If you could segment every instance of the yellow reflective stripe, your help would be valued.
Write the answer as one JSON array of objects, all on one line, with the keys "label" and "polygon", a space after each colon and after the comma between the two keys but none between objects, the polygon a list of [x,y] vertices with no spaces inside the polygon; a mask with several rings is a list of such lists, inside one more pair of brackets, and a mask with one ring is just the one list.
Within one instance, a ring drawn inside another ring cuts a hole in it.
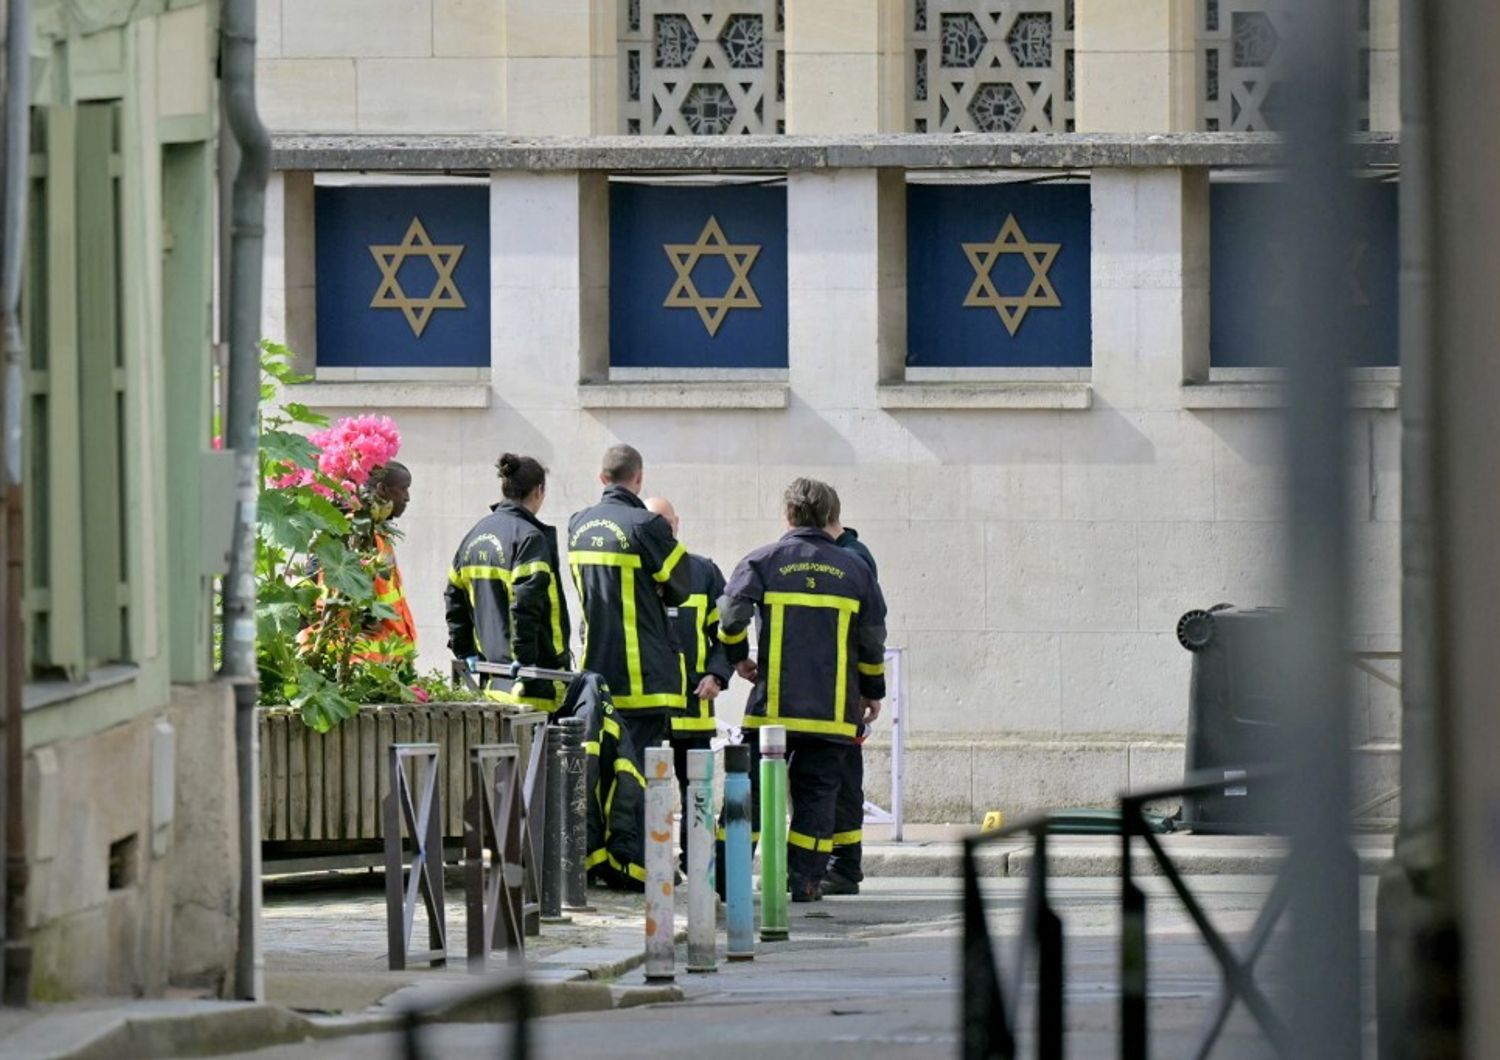
[{"label": "yellow reflective stripe", "polygon": [[788,830],[788,844],[807,850],[822,853],[831,852],[834,845],[832,839],[812,837],[794,830]]},{"label": "yellow reflective stripe", "polygon": [[536,574],[547,574],[547,587],[554,651],[559,655],[563,654],[566,647],[561,626],[561,611],[556,574],[548,561],[538,560],[514,568],[512,573],[515,580]]},{"label": "yellow reflective stripe", "polygon": [[617,871],[643,883],[646,879],[646,873],[644,868],[634,863],[623,865],[612,855],[607,855],[607,859],[610,865]]},{"label": "yellow reflective stripe", "polygon": [[585,742],[584,746],[586,753],[597,757],[600,753],[600,746],[599,741],[589,741]]},{"label": "yellow reflective stripe", "polygon": [[653,579],[659,583],[667,582],[678,563],[682,561],[686,554],[685,547],[679,542],[656,573],[652,575]]},{"label": "yellow reflective stripe", "polygon": [[499,580],[509,585],[513,577],[511,570],[504,567],[488,565],[466,565],[459,569],[459,573],[468,583],[477,580]]},{"label": "yellow reflective stripe", "polygon": [[735,644],[740,643],[746,640],[748,636],[749,630],[748,626],[743,630],[736,634],[727,633],[721,626],[718,632],[718,638],[722,644]]},{"label": "yellow reflective stripe", "polygon": [[621,732],[620,724],[612,717],[606,716],[601,725],[602,730],[607,734],[619,739]]},{"label": "yellow reflective stripe", "polygon": [[836,609],[850,613],[857,613],[860,609],[860,602],[856,599],[828,594],[795,593],[783,592],[766,592],[764,599],[765,604]]},{"label": "yellow reflective stripe", "polygon": [[849,632],[853,612],[846,610],[840,610],[838,615],[836,681],[833,718],[840,721],[844,718],[848,687],[847,677]]},{"label": "yellow reflective stripe", "polygon": [[719,612],[716,606],[709,612],[704,621],[705,626],[717,624],[719,621]]},{"label": "yellow reflective stripe", "polygon": [[525,706],[548,713],[556,710],[560,706],[561,698],[560,693],[554,698],[522,696],[510,691],[505,691],[494,689],[485,689],[483,694],[485,698],[498,702],[515,705]]},{"label": "yellow reflective stripe", "polygon": [[771,603],[771,611],[769,623],[769,651],[767,691],[767,718],[780,718],[781,667],[781,656],[784,614],[784,603]]},{"label": "yellow reflective stripe", "polygon": [[853,724],[840,721],[821,721],[785,716],[773,719],[767,716],[747,715],[742,720],[743,728],[757,728],[773,724],[783,725],[789,732],[799,732],[820,735],[834,735],[852,737],[857,736],[857,727]]},{"label": "yellow reflective stripe", "polygon": [[883,676],[885,673],[885,666],[883,662],[877,663],[870,663],[858,662],[857,667],[860,674],[868,676]]},{"label": "yellow reflective stripe", "polygon": [[449,583],[455,587],[466,588],[466,581],[459,570],[451,568],[448,575]]},{"label": "yellow reflective stripe", "polygon": [[717,730],[717,721],[713,716],[703,717],[689,717],[672,717],[671,727],[673,732],[712,732]]},{"label": "yellow reflective stripe", "polygon": [[832,838],[832,844],[835,848],[842,846],[848,846],[862,843],[862,829],[858,829],[834,834]]},{"label": "yellow reflective stripe", "polygon": [[639,568],[641,564],[641,556],[633,554],[586,551],[571,551],[568,557],[569,566],[590,565],[629,568]]},{"label": "yellow reflective stripe", "polygon": [[625,565],[621,570],[621,589],[624,626],[623,630],[627,669],[631,696],[639,696],[645,691],[638,632],[636,625],[635,568]]},{"label": "yellow reflective stripe", "polygon": [[588,629],[583,578],[579,567],[575,565],[569,565],[572,574],[580,606],[584,607],[584,611],[580,619],[580,629],[582,645],[582,656],[585,663],[588,658]]},{"label": "yellow reflective stripe", "polygon": [[646,695],[614,697],[613,703],[617,710],[639,709],[653,707],[682,708],[686,702],[684,694],[664,693]]},{"label": "yellow reflective stripe", "polygon": [[605,862],[609,859],[606,851],[602,848],[588,854],[585,863],[586,869],[591,869]]},{"label": "yellow reflective stripe", "polygon": [[707,620],[704,614],[709,606],[707,594],[691,594],[680,607],[689,608],[698,613],[694,621],[694,636],[696,651],[694,673],[702,673],[706,668],[708,645],[705,631]]},{"label": "yellow reflective stripe", "polygon": [[630,759],[623,756],[617,756],[615,763],[615,772],[627,774],[632,777],[644,788],[647,784],[643,775]]}]

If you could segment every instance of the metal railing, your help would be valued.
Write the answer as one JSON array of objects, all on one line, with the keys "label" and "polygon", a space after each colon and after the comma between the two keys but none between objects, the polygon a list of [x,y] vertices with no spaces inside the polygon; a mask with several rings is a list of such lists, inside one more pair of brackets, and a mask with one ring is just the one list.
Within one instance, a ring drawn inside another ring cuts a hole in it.
[{"label": "metal railing", "polygon": [[530,845],[522,789],[519,749],[513,744],[471,747],[470,755],[470,790],[465,812],[465,884],[469,970],[483,972],[490,952],[498,948],[509,953],[513,963],[524,961],[525,933],[524,900],[528,870],[526,852]]},{"label": "metal railing", "polygon": [[[1066,814],[1034,816],[1008,827],[967,837],[963,845],[963,978],[961,1024],[965,1060],[1013,1060],[1018,1054],[1021,1000],[1032,955],[1036,963],[1036,1055],[1043,1060],[1059,1060],[1064,1054],[1066,1025],[1064,999],[1064,923],[1051,905],[1048,886],[1048,839],[1073,820]],[[1214,925],[1149,824],[1144,807],[1151,802],[1222,791],[1226,783],[1221,772],[1195,774],[1183,784],[1122,796],[1119,831],[1121,837],[1120,1056],[1125,1060],[1145,1060],[1149,1043],[1148,996],[1149,941],[1146,919],[1146,894],[1134,881],[1134,841],[1143,841],[1191,919],[1218,966],[1222,986],[1213,1011],[1191,1056],[1202,1060],[1217,1041],[1236,1001],[1243,1002],[1279,1056],[1290,1056],[1288,1029],[1254,980],[1254,969],[1287,907],[1292,892],[1285,867],[1278,876],[1243,949],[1237,953]],[[1035,847],[1015,955],[1008,971],[1000,965],[997,943],[989,931],[976,854],[983,845],[1022,835],[1032,836]],[[1252,767],[1234,781],[1238,784],[1269,783],[1285,776],[1284,772]]]},{"label": "metal railing", "polygon": [[[384,808],[385,879],[387,894],[388,962],[391,970],[403,970],[410,959],[441,967],[446,964],[446,919],[444,902],[439,752],[438,744],[392,745],[390,752],[390,789]],[[410,943],[418,897],[424,901],[429,929],[429,950],[411,954]],[[409,876],[403,881],[404,846],[403,823],[414,847]]]},{"label": "metal railing", "polygon": [[864,803],[864,823],[889,824],[892,829],[892,839],[897,842],[903,841],[904,819],[904,765],[905,707],[907,700],[906,651],[905,647],[891,647],[885,653],[887,684],[887,711],[891,725],[891,808],[887,811],[871,800]]}]

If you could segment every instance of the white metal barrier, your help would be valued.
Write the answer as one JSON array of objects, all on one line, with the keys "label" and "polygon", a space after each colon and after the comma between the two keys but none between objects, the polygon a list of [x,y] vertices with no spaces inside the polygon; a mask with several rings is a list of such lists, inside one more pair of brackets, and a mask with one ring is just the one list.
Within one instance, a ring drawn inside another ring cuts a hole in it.
[{"label": "white metal barrier", "polygon": [[887,687],[886,712],[891,724],[891,806],[888,811],[868,799],[864,805],[864,824],[889,824],[892,828],[892,840],[899,842],[903,840],[904,751],[905,709],[908,691],[904,663],[906,651],[905,647],[891,647],[886,649],[885,658]]}]

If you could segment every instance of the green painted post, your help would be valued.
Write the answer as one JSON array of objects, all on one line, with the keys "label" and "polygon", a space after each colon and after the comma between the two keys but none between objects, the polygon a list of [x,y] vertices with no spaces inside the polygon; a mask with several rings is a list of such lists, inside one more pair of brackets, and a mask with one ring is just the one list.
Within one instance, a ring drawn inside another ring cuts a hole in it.
[{"label": "green painted post", "polygon": [[790,936],[787,904],[787,790],[786,729],[782,726],[767,726],[760,729],[761,875],[761,941],[785,940]]}]

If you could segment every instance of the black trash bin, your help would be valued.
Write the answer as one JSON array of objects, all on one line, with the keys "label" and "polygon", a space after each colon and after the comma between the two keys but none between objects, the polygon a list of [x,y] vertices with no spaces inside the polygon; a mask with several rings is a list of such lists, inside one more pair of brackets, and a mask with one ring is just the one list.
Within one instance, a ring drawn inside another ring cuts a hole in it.
[{"label": "black trash bin", "polygon": [[1245,775],[1249,768],[1273,763],[1283,750],[1283,730],[1276,721],[1275,684],[1278,662],[1277,642],[1285,612],[1271,608],[1241,609],[1222,603],[1210,609],[1190,611],[1177,624],[1178,641],[1193,655],[1185,768],[1189,774],[1205,771],[1222,773],[1225,785],[1208,794],[1184,797],[1182,827],[1200,833],[1251,834],[1272,832],[1275,816],[1267,781],[1251,782]]}]

